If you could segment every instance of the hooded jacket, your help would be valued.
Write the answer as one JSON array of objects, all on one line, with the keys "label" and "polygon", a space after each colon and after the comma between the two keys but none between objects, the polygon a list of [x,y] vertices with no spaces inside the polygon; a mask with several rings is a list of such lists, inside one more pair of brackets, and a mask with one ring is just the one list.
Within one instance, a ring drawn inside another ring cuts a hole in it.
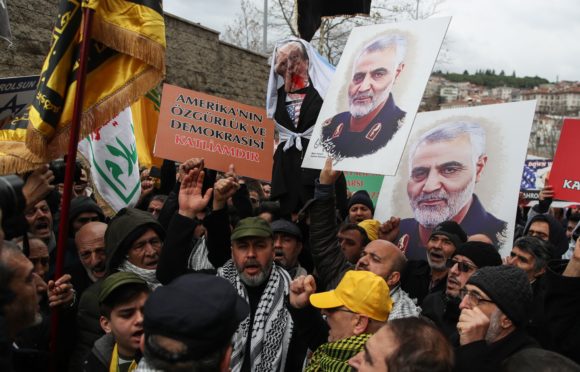
[{"label": "hooded jacket", "polygon": [[559,259],[567,251],[568,247],[568,240],[564,229],[560,222],[550,215],[546,214],[540,214],[532,217],[525,226],[523,236],[527,235],[530,228],[533,222],[540,221],[548,223],[549,227],[549,241],[553,246],[551,248],[552,258]]},{"label": "hooded jacket", "polygon": [[124,259],[132,243],[137,239],[149,228],[153,229],[163,241],[165,237],[165,231],[157,220],[150,213],[133,208],[122,208],[111,221],[105,233],[105,247],[107,258],[106,266],[108,274],[114,272]]}]

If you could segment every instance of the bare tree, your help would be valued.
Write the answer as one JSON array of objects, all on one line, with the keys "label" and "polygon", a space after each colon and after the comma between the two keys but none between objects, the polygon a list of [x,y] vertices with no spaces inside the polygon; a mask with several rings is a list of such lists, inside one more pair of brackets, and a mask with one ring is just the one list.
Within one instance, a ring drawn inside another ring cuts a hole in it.
[{"label": "bare tree", "polygon": [[263,12],[259,10],[251,0],[241,0],[241,13],[239,13],[234,22],[226,27],[224,38],[227,42],[243,47],[250,50],[259,51],[261,46],[262,24],[261,19]]},{"label": "bare tree", "polygon": [[[314,36],[311,42],[324,57],[332,64],[337,64],[352,28],[358,26],[413,19],[422,19],[427,18],[437,13],[437,7],[445,0],[373,0],[371,14],[367,16],[363,15],[344,16],[340,17],[324,18],[319,29]],[[227,29],[225,36],[226,41],[257,51],[262,51],[259,41],[261,36],[261,22],[257,27],[258,20],[263,19],[263,10],[258,9],[255,5],[248,0],[242,0],[242,11]],[[299,36],[296,27],[296,9],[294,0],[270,0],[268,12],[268,32],[270,36],[268,42],[268,50],[272,50],[276,40],[292,35]],[[243,18],[251,17],[253,21],[249,22]],[[253,35],[248,34],[253,31]]]}]

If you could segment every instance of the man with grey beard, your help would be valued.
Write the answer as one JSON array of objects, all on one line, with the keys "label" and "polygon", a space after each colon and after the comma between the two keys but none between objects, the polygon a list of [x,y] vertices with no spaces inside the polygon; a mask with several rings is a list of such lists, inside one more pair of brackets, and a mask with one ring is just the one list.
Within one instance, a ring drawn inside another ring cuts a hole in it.
[{"label": "man with grey beard", "polygon": [[292,371],[301,369],[307,347],[300,338],[303,331],[295,329],[293,317],[299,314],[292,312],[286,299],[289,293],[290,275],[281,267],[274,263],[275,253],[272,227],[266,221],[258,217],[249,217],[242,219],[230,233],[226,202],[240,186],[233,176],[220,179],[214,184],[214,188],[202,192],[204,172],[195,167],[183,178],[179,193],[179,212],[173,216],[168,228],[168,238],[161,254],[156,274],[163,284],[170,282],[178,276],[193,271],[187,267],[187,258],[191,254],[194,225],[192,221],[196,214],[206,208],[213,192],[213,209],[204,222],[210,237],[226,238],[208,247],[208,257],[221,256],[227,251],[231,258],[217,269],[217,275],[226,279],[233,285],[237,292],[250,306],[250,315],[241,322],[232,340],[232,352],[230,366],[232,371],[272,371],[285,370]]},{"label": "man with grey beard", "polygon": [[460,290],[461,301],[460,306],[461,312],[457,326],[460,346],[456,349],[456,371],[497,371],[504,360],[522,349],[540,347],[525,331],[529,316],[529,310],[532,304],[532,290],[526,275],[524,271],[516,267],[503,265],[484,267],[477,270],[469,279],[465,287]]},{"label": "man with grey beard", "polygon": [[474,192],[476,183],[480,180],[488,159],[486,152],[486,134],[483,128],[476,123],[458,121],[442,123],[422,134],[417,141],[411,144],[409,152],[409,179],[407,183],[407,191],[414,218],[401,219],[399,237],[408,236],[407,257],[412,260],[427,260],[425,248],[433,228],[442,222],[452,220],[458,222],[467,235],[484,234],[497,246],[503,243],[505,238],[506,222],[498,219],[487,212]]},{"label": "man with grey beard", "polygon": [[323,123],[321,143],[325,150],[332,158],[337,159],[348,157],[359,157],[372,154],[387,145],[404,121],[406,113],[396,106],[391,92],[396,81],[404,68],[404,58],[407,46],[407,41],[403,35],[393,34],[374,39],[368,43],[354,60],[351,79],[348,86],[348,95],[349,111],[340,113]]}]

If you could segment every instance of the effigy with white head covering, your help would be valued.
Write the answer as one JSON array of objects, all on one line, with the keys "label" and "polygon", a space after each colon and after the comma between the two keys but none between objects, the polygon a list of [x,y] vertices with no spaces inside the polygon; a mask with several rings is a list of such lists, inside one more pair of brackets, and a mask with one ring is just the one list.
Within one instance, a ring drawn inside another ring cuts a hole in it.
[{"label": "effigy with white head covering", "polygon": [[282,215],[289,215],[299,210],[314,194],[314,181],[318,178],[319,170],[301,168],[302,159],[312,133],[327,90],[336,69],[319,55],[309,42],[295,37],[291,37],[278,42],[273,52],[271,67],[267,91],[266,109],[268,117],[274,118],[280,141],[274,155],[271,200],[279,200]]}]

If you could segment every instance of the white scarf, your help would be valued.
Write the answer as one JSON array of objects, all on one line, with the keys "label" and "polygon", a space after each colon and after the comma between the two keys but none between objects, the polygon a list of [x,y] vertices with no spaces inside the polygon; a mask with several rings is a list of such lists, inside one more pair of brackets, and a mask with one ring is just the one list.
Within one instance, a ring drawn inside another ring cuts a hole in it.
[{"label": "white scarf", "polygon": [[[289,292],[290,276],[285,270],[273,264],[266,287],[260,299],[254,318],[253,324],[251,324],[249,315],[239,326],[233,338],[233,350],[230,365],[231,371],[237,372],[241,371],[248,338],[248,330],[251,325],[251,371],[257,372],[284,371],[288,349],[293,329],[293,321],[285,305],[285,299]],[[228,279],[235,287],[240,295],[248,302],[247,290],[240,280],[236,267],[231,259],[224,266],[218,269],[218,276]]]},{"label": "white scarf", "polygon": [[127,260],[124,260],[118,268],[119,271],[125,272],[129,272],[133,273],[137,275],[146,281],[151,290],[154,290],[161,285],[156,276],[156,270],[144,269],[136,266]]}]

